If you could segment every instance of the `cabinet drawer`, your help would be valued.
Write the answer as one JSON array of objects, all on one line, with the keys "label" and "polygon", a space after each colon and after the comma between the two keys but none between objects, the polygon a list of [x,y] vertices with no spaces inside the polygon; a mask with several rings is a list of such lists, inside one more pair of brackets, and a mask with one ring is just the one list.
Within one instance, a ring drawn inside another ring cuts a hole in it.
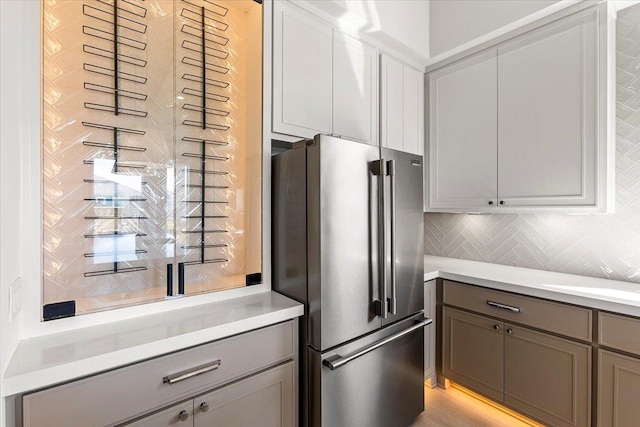
[{"label": "cabinet drawer", "polygon": [[[588,309],[500,291],[444,280],[444,303],[526,325],[586,341],[592,341],[592,311]],[[519,312],[513,311],[506,307],[498,308],[491,302],[521,310]]]},{"label": "cabinet drawer", "polygon": [[[294,357],[294,321],[283,323],[189,349],[56,387],[25,395],[23,399],[24,427],[57,426],[73,427],[107,426],[165,406],[179,400],[239,378],[277,363]],[[162,381],[169,375],[193,370],[217,360],[221,361],[217,368],[170,384]]]},{"label": "cabinet drawer", "polygon": [[599,334],[598,341],[601,345],[640,355],[640,319],[600,312],[598,316],[599,326]]}]

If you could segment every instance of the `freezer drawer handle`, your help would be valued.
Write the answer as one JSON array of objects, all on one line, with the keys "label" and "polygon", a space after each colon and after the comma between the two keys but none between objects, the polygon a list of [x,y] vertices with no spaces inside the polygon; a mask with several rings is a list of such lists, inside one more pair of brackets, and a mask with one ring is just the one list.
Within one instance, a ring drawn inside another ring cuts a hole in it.
[{"label": "freezer drawer handle", "polygon": [[323,361],[323,364],[333,370],[337,369],[351,361],[372,351],[384,345],[399,339],[407,335],[432,323],[432,319],[426,318],[419,321],[414,325],[404,330],[372,344],[344,357],[337,354],[328,358]]},{"label": "freezer drawer handle", "polygon": [[168,375],[163,378],[163,383],[168,384],[174,384],[181,381],[215,370],[219,368],[221,364],[221,360],[219,359],[214,360],[214,361],[186,370],[173,374]]},{"label": "freezer drawer handle", "polygon": [[520,313],[522,312],[522,308],[508,305],[493,301],[487,300],[487,304],[493,307],[501,309],[508,310],[513,312]]}]

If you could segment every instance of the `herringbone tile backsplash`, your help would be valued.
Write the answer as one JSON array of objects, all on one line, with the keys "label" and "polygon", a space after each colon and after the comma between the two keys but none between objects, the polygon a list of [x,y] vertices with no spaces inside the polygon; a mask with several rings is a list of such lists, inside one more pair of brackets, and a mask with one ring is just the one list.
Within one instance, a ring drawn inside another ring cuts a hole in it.
[{"label": "herringbone tile backsplash", "polygon": [[528,214],[524,215],[508,214],[473,215],[461,214],[425,213],[425,254],[479,261],[635,282],[640,283],[640,5],[622,10],[618,15],[616,40],[617,50],[617,89],[616,198],[615,215]]}]

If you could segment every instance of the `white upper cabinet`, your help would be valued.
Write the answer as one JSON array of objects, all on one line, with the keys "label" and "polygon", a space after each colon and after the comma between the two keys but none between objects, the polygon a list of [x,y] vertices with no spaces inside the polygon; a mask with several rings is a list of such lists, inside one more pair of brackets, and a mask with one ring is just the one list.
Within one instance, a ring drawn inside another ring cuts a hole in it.
[{"label": "white upper cabinet", "polygon": [[380,57],[380,67],[381,71],[380,82],[381,89],[380,94],[381,145],[384,147],[421,155],[423,154],[423,136],[424,132],[423,123],[424,95],[424,73],[405,64],[384,53]]},{"label": "white upper cabinet", "polygon": [[596,213],[610,212],[613,207],[613,160],[614,156],[613,113],[613,34],[610,14],[606,4],[586,9],[548,23],[469,57],[437,69],[429,74],[429,165],[426,209],[436,211],[532,212],[540,211]]},{"label": "white upper cabinet", "polygon": [[438,69],[429,76],[429,98],[430,102],[429,125],[429,193],[427,199],[431,208],[470,208],[474,209],[495,206],[497,197],[497,96],[497,63],[496,50],[494,49]]},{"label": "white upper cabinet", "polygon": [[332,70],[333,52],[333,29],[329,24],[295,7],[291,7],[278,0],[274,3],[273,52],[273,131],[303,137],[311,137],[318,133],[332,133],[332,100],[333,74]]},{"label": "white upper cabinet", "polygon": [[500,203],[506,206],[595,205],[596,199],[597,147],[597,27],[597,12],[593,10],[525,35],[498,48],[498,192]]},{"label": "white upper cabinet", "polygon": [[331,134],[376,145],[378,137],[377,105],[378,93],[378,76],[377,53],[373,47],[343,34],[333,28],[330,24],[287,2],[277,0],[274,4],[273,53],[273,132],[300,137],[311,137],[319,133]]},{"label": "white upper cabinet", "polygon": [[371,47],[351,37],[335,32],[333,43],[333,133],[347,138],[377,145],[377,88],[378,80],[376,51]]}]

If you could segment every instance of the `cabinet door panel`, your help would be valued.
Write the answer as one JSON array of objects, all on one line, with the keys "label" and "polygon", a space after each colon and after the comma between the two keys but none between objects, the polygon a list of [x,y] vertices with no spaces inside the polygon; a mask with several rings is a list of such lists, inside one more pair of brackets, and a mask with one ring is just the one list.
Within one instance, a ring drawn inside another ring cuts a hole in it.
[{"label": "cabinet door panel", "polygon": [[467,387],[475,390],[497,401],[503,401],[503,377],[504,345],[503,326],[502,322],[483,317],[470,314],[446,307],[443,311],[444,327],[443,372],[446,377]]},{"label": "cabinet door panel", "polygon": [[333,46],[333,134],[372,144],[377,144],[377,87],[378,83],[377,56],[373,48],[348,36],[335,32]]},{"label": "cabinet door panel", "polygon": [[504,402],[515,409],[542,421],[546,424],[557,426],[590,426],[591,372],[591,347],[545,334],[507,324],[505,337]]},{"label": "cabinet door panel", "polygon": [[[181,404],[175,405],[163,410],[144,417],[132,423],[125,423],[120,426],[135,427],[190,427],[193,423],[193,400],[190,400]],[[186,418],[183,420],[181,419],[181,415]]]},{"label": "cabinet door panel", "polygon": [[593,11],[543,28],[513,41],[498,49],[498,191],[499,199],[509,206],[562,205],[595,205],[597,158],[597,56],[597,11]]},{"label": "cabinet door panel", "polygon": [[640,394],[640,359],[632,358],[607,351],[599,350],[598,387],[598,427],[636,427],[640,418],[640,406],[637,398]]},{"label": "cabinet door panel", "polygon": [[282,133],[305,137],[311,137],[318,133],[332,133],[332,46],[333,30],[330,25],[293,6],[277,1],[274,5],[273,85],[273,131]]},{"label": "cabinet door panel", "polygon": [[380,96],[381,118],[381,143],[382,147],[389,148],[396,150],[403,150],[404,128],[403,110],[404,106],[403,93],[403,81],[404,67],[401,62],[383,53],[380,58],[381,64],[381,91]]},{"label": "cabinet door panel", "polygon": [[497,191],[497,69],[496,50],[491,50],[437,70],[429,76],[429,98],[430,102],[429,125],[430,144],[429,197],[431,208],[478,207],[487,208],[489,200],[495,202]]},{"label": "cabinet door panel", "polygon": [[424,108],[424,74],[420,71],[405,65],[403,71],[403,150],[413,154],[423,155],[424,151],[424,129],[422,120]]},{"label": "cabinet door panel", "polygon": [[294,394],[294,363],[290,362],[239,382],[222,388],[206,395],[195,398],[194,403],[194,427],[252,427],[256,426],[267,427],[294,427],[296,419],[295,406],[296,400]]}]

